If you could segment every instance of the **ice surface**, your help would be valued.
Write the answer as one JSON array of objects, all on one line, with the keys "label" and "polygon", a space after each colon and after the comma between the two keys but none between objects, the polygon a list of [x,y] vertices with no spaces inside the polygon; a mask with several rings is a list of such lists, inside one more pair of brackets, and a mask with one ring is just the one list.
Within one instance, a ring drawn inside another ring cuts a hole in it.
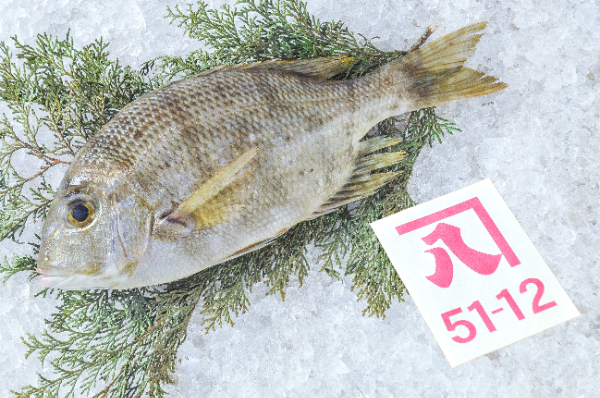
[{"label": "ice surface", "polygon": [[[582,314],[578,319],[451,370],[410,298],[392,307],[385,320],[366,318],[360,314],[365,303],[357,303],[348,283],[333,282],[314,270],[303,288],[291,287],[285,302],[274,296],[266,297],[259,287],[251,296],[253,304],[249,313],[237,319],[236,326],[205,335],[197,318],[192,321],[189,337],[180,352],[182,361],[177,370],[175,386],[167,387],[174,397],[502,397],[595,396],[600,375],[600,265],[598,251],[600,244],[599,206],[600,146],[600,57],[599,6],[597,1],[530,1],[522,0],[486,2],[475,0],[441,1],[314,0],[308,8],[323,20],[342,19],[355,32],[381,37],[377,43],[386,49],[408,49],[430,24],[439,25],[435,37],[476,21],[491,21],[469,65],[494,74],[510,85],[500,94],[443,106],[440,111],[464,130],[445,139],[443,144],[422,151],[409,190],[420,203],[490,177]],[[197,45],[164,19],[166,5],[183,4],[176,1],[88,0],[30,2],[3,0],[0,4],[0,40],[16,35],[25,43],[33,43],[36,32],[64,35],[69,29],[80,46],[102,36],[110,43],[111,54],[132,67],[161,54],[185,54]],[[32,297],[39,287],[18,276],[0,290],[0,397],[10,397],[9,389],[36,382],[35,372],[42,368],[35,358],[24,359],[25,347],[19,340],[27,331],[40,335],[52,310],[53,300]],[[21,252],[26,249],[2,242],[0,256]]]}]

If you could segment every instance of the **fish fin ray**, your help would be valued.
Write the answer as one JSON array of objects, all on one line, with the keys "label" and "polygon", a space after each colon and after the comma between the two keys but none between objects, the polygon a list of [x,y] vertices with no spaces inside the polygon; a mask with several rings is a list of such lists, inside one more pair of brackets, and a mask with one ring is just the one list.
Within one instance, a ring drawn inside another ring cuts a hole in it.
[{"label": "fish fin ray", "polygon": [[[201,229],[221,223],[230,219],[244,207],[240,202],[243,196],[239,194],[241,189],[243,189],[243,184],[237,184],[234,182],[240,179],[240,173],[257,154],[259,147],[254,147],[246,152],[223,168],[216,174],[203,184],[170,215],[167,219],[184,218],[190,214],[194,216],[196,224],[195,229]],[[232,199],[237,196],[237,200]]]},{"label": "fish fin ray", "polygon": [[359,142],[359,156],[363,156],[377,151],[388,147],[396,145],[403,141],[393,137],[385,136],[376,136]]},{"label": "fish fin ray", "polygon": [[396,151],[392,152],[387,152],[364,156],[358,159],[355,166],[354,172],[350,179],[355,178],[355,176],[391,166],[400,162],[406,157],[406,152],[402,151]]},{"label": "fish fin ray", "polygon": [[464,99],[490,94],[502,90],[507,87],[507,83],[497,82],[498,79],[492,76],[485,76],[485,73],[464,67],[464,63],[475,51],[475,47],[481,37],[480,31],[486,27],[487,22],[480,22],[465,27],[442,37],[430,43],[415,51],[410,52],[396,61],[390,64],[390,73],[401,73],[408,81],[407,89],[410,97],[414,102],[410,108],[417,109],[434,106],[455,100]]},{"label": "fish fin ray", "polygon": [[216,67],[201,73],[195,76],[205,76],[222,71],[239,70],[274,70],[295,73],[306,76],[327,79],[347,70],[353,65],[354,58],[349,56],[340,55],[333,56],[294,60],[275,60],[246,64],[231,66],[222,66]]},{"label": "fish fin ray", "polygon": [[235,203],[230,203],[226,205],[219,203],[219,194],[211,200],[204,206],[193,212],[196,223],[195,229],[199,230],[211,227],[233,219],[245,207],[243,204]]},{"label": "fish fin ray", "polygon": [[225,70],[232,68],[231,66],[227,65],[219,65],[221,66],[214,67],[204,71],[200,73],[195,75],[195,77],[200,77],[209,75],[220,71]]},{"label": "fish fin ray", "polygon": [[363,199],[372,195],[378,190],[402,172],[390,172],[388,173],[380,173],[368,174],[368,178],[359,183],[347,184],[337,193],[333,196],[325,203],[318,208],[308,219],[313,219],[334,211],[343,206],[356,201]]},{"label": "fish fin ray", "polygon": [[393,137],[381,137],[370,138],[359,143],[359,154],[352,174],[344,186],[326,202],[319,207],[308,219],[313,219],[323,215],[334,211],[340,207],[372,195],[378,190],[398,175],[403,172],[401,171],[378,173],[373,173],[377,170],[395,165],[403,160],[406,156],[406,152],[402,151],[394,151],[374,153],[379,150],[399,144],[401,141]]}]

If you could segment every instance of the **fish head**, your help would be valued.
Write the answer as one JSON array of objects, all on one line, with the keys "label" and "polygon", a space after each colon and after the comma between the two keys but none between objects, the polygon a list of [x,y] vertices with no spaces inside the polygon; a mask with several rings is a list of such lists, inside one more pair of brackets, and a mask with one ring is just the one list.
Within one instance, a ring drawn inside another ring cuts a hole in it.
[{"label": "fish head", "polygon": [[151,226],[151,213],[148,207],[133,191],[130,185],[109,183],[102,175],[96,176],[91,172],[81,173],[67,174],[50,207],[43,228],[37,271],[44,276],[40,282],[42,286],[72,290],[114,287],[132,275],[136,268],[148,245]]}]

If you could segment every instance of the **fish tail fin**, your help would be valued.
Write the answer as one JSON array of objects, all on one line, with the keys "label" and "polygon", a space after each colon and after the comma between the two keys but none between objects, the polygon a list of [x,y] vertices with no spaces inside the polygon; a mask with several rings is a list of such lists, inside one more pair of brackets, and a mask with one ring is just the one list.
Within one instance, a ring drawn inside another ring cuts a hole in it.
[{"label": "fish tail fin", "polygon": [[409,102],[411,110],[434,106],[456,100],[465,99],[490,94],[502,90],[507,87],[507,83],[497,82],[497,78],[463,66],[468,57],[474,53],[476,45],[482,36],[479,32],[486,28],[487,22],[480,22],[465,27],[436,40],[415,51],[410,52],[390,65],[390,73],[398,73],[398,67],[405,78],[406,90],[406,98]]}]

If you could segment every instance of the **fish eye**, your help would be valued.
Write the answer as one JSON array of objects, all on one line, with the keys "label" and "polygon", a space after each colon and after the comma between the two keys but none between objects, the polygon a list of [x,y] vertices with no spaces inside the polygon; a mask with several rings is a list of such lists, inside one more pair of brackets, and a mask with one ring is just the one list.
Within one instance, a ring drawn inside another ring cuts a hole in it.
[{"label": "fish eye", "polygon": [[86,225],[91,221],[94,214],[95,210],[94,206],[88,203],[79,201],[71,204],[68,215],[68,219],[70,223],[74,226],[78,227],[82,227]]}]

